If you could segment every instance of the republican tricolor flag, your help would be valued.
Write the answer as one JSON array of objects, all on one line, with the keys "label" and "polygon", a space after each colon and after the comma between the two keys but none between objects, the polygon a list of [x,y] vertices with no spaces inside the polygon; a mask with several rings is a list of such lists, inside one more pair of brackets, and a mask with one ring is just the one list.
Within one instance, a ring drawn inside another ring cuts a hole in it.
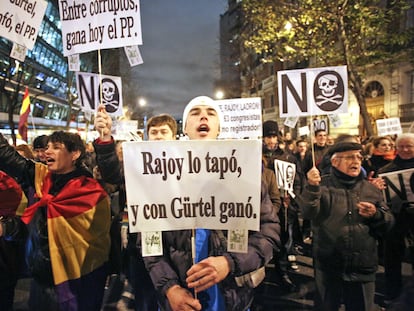
[{"label": "republican tricolor flag", "polygon": [[28,88],[26,87],[20,112],[20,117],[18,126],[18,130],[19,134],[23,140],[27,142],[28,121],[28,117],[30,113],[30,101]]},{"label": "republican tricolor flag", "polygon": [[40,200],[25,209],[21,219],[24,223],[29,224],[32,220],[38,208],[45,207],[47,212],[48,245],[56,295],[60,305],[71,306],[63,310],[97,310],[93,308],[86,308],[94,301],[89,298],[98,295],[99,291],[103,291],[107,274],[106,265],[109,259],[110,246],[111,242],[110,237],[111,216],[110,201],[107,193],[95,179],[83,175],[69,180],[63,188],[56,195],[49,193],[52,186],[52,173],[44,171],[40,172],[40,164],[35,167],[37,176],[46,173],[46,177],[42,178],[43,182]]}]

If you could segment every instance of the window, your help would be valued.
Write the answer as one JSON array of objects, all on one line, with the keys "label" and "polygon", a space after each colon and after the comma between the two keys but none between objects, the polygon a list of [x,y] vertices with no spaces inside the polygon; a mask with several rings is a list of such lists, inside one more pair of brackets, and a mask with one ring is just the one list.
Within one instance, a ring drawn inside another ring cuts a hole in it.
[{"label": "window", "polygon": [[414,71],[411,71],[410,74],[410,86],[409,93],[410,101],[408,102],[413,103],[414,103]]},{"label": "window", "polygon": [[365,94],[366,98],[375,98],[380,96],[384,96],[384,89],[382,85],[377,81],[372,81],[366,86],[365,90]]}]

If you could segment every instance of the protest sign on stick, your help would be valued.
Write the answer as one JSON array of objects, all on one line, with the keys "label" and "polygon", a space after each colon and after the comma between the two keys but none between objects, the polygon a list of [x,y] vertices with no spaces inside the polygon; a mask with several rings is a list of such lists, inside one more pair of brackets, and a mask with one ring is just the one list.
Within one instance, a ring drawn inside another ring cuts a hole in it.
[{"label": "protest sign on stick", "polygon": [[124,166],[128,207],[129,222],[131,232],[142,231],[159,231],[201,228],[226,230],[233,229],[259,230],[261,193],[260,185],[261,181],[261,140],[215,140],[213,141],[163,141],[129,142],[123,143]]},{"label": "protest sign on stick", "polygon": [[96,112],[100,102],[104,104],[108,113],[112,116],[122,116],[123,112],[122,87],[122,81],[120,77],[81,72],[76,72],[77,87],[82,111],[87,111]]},{"label": "protest sign on stick", "polygon": [[250,98],[240,98],[221,100],[216,100],[219,106],[223,115],[223,119],[221,123],[220,139],[257,139],[262,136],[262,121],[261,98],[257,97]]},{"label": "protest sign on stick", "polygon": [[379,174],[379,177],[382,177],[386,181],[387,186],[384,191],[384,198],[387,204],[392,210],[395,213],[399,213],[400,208],[405,208],[410,209],[410,211],[414,212],[414,168],[412,169],[408,169]]},{"label": "protest sign on stick", "polygon": [[140,4],[139,0],[118,1],[93,1],[59,0],[59,9],[62,29],[63,51],[64,56],[75,54],[79,54],[91,51],[135,45],[142,45],[142,40],[140,14]]},{"label": "protest sign on stick", "polygon": [[42,22],[47,6],[47,1],[41,0],[10,1],[2,0],[0,8],[0,15],[1,19],[0,26],[0,36],[7,38],[13,42],[24,46],[28,49],[31,50],[36,42],[38,31]]}]

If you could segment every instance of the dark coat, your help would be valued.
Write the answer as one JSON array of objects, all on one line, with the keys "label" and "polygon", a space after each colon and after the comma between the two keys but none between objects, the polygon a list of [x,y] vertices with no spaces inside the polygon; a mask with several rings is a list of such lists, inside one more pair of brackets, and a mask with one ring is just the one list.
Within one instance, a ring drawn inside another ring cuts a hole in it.
[{"label": "dark coat", "polygon": [[277,184],[275,173],[271,169],[264,167],[263,168],[262,175],[262,179],[268,186],[270,198],[277,213],[279,212],[281,203],[281,200],[279,188]]},{"label": "dark coat", "polygon": [[[30,223],[26,225],[21,221],[19,217],[10,217],[5,224],[4,230],[4,234],[7,239],[17,243],[26,240],[25,244],[26,251],[25,258],[28,265],[29,271],[36,280],[41,283],[48,286],[53,286],[53,279],[50,261],[47,226],[46,207],[39,207]],[[36,163],[19,155],[13,146],[9,145],[7,140],[0,134],[0,169],[12,176],[20,183],[35,188]],[[70,173],[61,175],[52,175],[53,184],[50,193],[54,195],[60,191],[70,179],[82,176],[93,177],[86,168],[79,168]]]},{"label": "dark coat", "polygon": [[[253,288],[247,285],[240,287],[235,282],[235,277],[247,274],[267,264],[272,258],[274,249],[277,249],[280,244],[279,234],[280,230],[279,219],[268,194],[267,184],[262,183],[260,231],[249,233],[249,250],[247,254],[227,253],[227,239],[223,239],[223,235],[216,231],[212,231],[210,237],[210,256],[225,256],[231,265],[231,271],[228,277],[219,284],[222,293],[226,301],[226,310],[247,310],[253,298]],[[163,232],[163,250],[164,256],[145,257],[144,260],[158,294],[158,298],[163,310],[170,310],[166,298],[166,291],[175,284],[185,287],[186,272],[192,265],[191,230]],[[119,161],[116,156],[114,142],[102,143],[95,141],[94,145],[97,156],[97,161],[103,178],[106,182],[117,184],[124,182]],[[137,242],[140,248],[140,238]]]},{"label": "dark coat", "polygon": [[[226,232],[221,232],[212,230],[209,242],[209,256],[225,256],[229,262],[231,267],[231,272],[219,285],[220,290],[225,300],[226,310],[231,310],[238,311],[247,310],[253,300],[254,290],[249,284],[244,284],[241,288],[236,284],[235,277],[245,275],[267,264],[272,258],[273,254],[273,250],[277,248],[280,243],[279,235],[280,229],[278,217],[269,196],[267,185],[262,181],[261,199],[260,232],[249,231],[248,254],[226,252],[227,244]],[[164,256],[145,257],[144,260],[156,288],[159,294],[159,300],[163,310],[170,310],[166,297],[166,293],[169,288],[177,284],[185,288],[186,271],[192,266],[191,235],[191,230],[182,230],[180,231],[173,231],[163,232],[163,240]]]},{"label": "dark coat", "polygon": [[[308,185],[303,192],[295,199],[302,211],[304,218],[312,220],[314,236],[313,241],[313,252],[315,268],[334,274],[339,274],[346,281],[374,281],[377,269],[378,260],[377,253],[377,238],[387,232],[393,224],[393,217],[389,209],[383,201],[383,197],[381,191],[371,184],[360,175],[352,185],[346,183],[332,173],[323,177],[320,186]],[[356,204],[360,201],[366,201],[375,204],[377,208],[376,214],[371,218],[367,219],[360,216]]]}]

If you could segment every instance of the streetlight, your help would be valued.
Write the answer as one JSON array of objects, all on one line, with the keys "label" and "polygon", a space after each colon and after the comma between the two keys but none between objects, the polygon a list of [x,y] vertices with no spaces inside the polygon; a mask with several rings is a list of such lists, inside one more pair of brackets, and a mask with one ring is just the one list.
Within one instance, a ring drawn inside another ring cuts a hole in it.
[{"label": "streetlight", "polygon": [[140,97],[138,101],[139,106],[141,107],[145,107],[147,103],[146,99],[142,97]]},{"label": "streetlight", "polygon": [[[144,113],[143,125],[144,127],[144,139],[147,140],[147,131],[146,127],[147,123],[147,116],[145,112],[145,109],[143,109]],[[140,97],[138,101],[139,106],[143,108],[147,105],[147,102],[145,98],[141,97]]]},{"label": "streetlight", "polygon": [[217,90],[215,93],[215,98],[219,100],[223,99],[224,97],[224,92],[221,90]]}]

